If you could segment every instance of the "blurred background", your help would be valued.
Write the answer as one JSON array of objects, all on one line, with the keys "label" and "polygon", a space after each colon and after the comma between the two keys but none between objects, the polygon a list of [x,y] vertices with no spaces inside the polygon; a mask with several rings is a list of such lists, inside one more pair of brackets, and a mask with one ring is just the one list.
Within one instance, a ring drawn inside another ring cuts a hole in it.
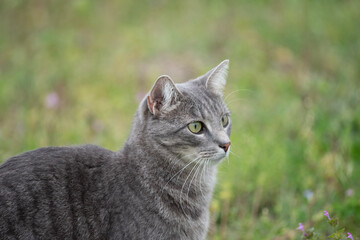
[{"label": "blurred background", "polygon": [[44,146],[92,143],[114,150],[119,150],[126,139],[139,101],[150,88],[158,76],[164,74],[170,75],[175,82],[182,82],[205,73],[224,59],[230,59],[229,77],[225,96],[232,113],[233,124],[231,153],[229,161],[222,162],[218,176],[218,182],[211,207],[211,223],[208,239],[301,239],[301,232],[296,229],[301,221],[307,229],[312,226],[328,235],[331,231],[323,216],[324,210],[339,218],[340,224],[360,238],[360,30],[360,2],[348,0],[230,1],[200,0],[166,1],[134,1],[130,0],[112,1],[77,0],[70,1],[50,0],[1,0],[0,5],[0,162],[21,152]]}]

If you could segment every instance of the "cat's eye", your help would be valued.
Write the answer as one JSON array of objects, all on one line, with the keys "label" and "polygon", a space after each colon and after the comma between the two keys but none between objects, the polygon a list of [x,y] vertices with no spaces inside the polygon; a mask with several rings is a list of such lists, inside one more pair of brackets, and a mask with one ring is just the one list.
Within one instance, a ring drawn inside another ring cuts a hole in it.
[{"label": "cat's eye", "polygon": [[203,124],[200,122],[193,122],[189,124],[188,123],[188,128],[191,132],[196,134],[201,132],[203,129]]},{"label": "cat's eye", "polygon": [[226,127],[229,123],[229,119],[228,115],[223,115],[221,118],[221,122],[223,127]]}]

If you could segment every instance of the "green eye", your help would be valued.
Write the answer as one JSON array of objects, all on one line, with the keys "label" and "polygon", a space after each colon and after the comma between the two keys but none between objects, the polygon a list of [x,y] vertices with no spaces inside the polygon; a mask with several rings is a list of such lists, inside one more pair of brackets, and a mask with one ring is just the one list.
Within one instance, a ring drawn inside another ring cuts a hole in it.
[{"label": "green eye", "polygon": [[193,122],[189,124],[188,125],[189,130],[193,133],[199,133],[201,132],[203,128],[203,124],[200,122]]},{"label": "green eye", "polygon": [[222,126],[225,127],[227,126],[229,122],[229,118],[228,115],[223,115],[221,118]]}]

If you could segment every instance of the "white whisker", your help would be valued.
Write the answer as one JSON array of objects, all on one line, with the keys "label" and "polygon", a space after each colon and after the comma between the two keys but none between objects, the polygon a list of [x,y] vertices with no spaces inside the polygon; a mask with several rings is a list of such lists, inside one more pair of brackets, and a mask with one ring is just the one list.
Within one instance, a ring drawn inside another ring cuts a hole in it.
[{"label": "white whisker", "polygon": [[237,93],[241,91],[253,92],[251,91],[253,90],[245,89],[239,89],[235,90],[228,94],[224,99],[225,102],[227,99],[228,98],[235,93]]},{"label": "white whisker", "polygon": [[188,202],[189,193],[191,186],[191,184],[193,180],[196,176],[201,165],[203,161],[201,160],[203,159],[200,159],[197,164],[198,164],[198,166],[195,171],[195,172],[191,180],[190,181],[190,182],[187,193],[187,200]]},{"label": "white whisker", "polygon": [[[186,214],[183,208],[182,203],[182,193],[187,181],[190,176],[192,172],[196,166],[198,162],[192,167],[192,168],[190,172],[186,178],[182,186],[180,193],[180,205],[183,210],[183,211],[185,214],[186,216]],[[195,159],[196,161],[200,159],[201,158],[197,158]]]},{"label": "white whisker", "polygon": [[[176,173],[168,180],[164,186],[161,191],[161,195],[163,191],[169,182],[173,180],[176,176],[180,175],[187,167],[198,159],[199,158],[195,158],[195,159],[189,162],[181,169]],[[187,157],[192,155],[196,155],[194,154],[190,154],[185,157]]]},{"label": "white whisker", "polygon": [[231,101],[226,102],[226,105],[230,105],[235,102],[239,102],[244,101],[242,102],[247,101],[249,100],[246,98],[236,98],[234,99],[229,100]]},{"label": "white whisker", "polygon": [[203,164],[201,173],[200,178],[200,191],[203,198],[206,199],[206,197],[203,192],[202,189],[202,183],[204,180],[204,173],[206,169],[206,167],[209,161],[209,159],[205,159],[205,163]]},{"label": "white whisker", "polygon": [[234,155],[236,158],[241,159],[239,155],[238,155],[232,151],[230,149],[230,153]]}]

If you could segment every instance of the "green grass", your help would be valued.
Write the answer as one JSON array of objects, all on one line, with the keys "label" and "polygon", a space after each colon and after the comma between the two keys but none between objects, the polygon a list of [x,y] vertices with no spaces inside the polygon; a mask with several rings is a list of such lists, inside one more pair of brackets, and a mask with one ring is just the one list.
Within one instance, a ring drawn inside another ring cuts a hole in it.
[{"label": "green grass", "polygon": [[[326,235],[331,231],[323,221],[322,211],[326,210],[340,219],[342,225],[360,238],[360,83],[360,60],[359,1],[312,0],[296,1],[219,1],[209,0],[189,1],[106,1],[74,0],[66,4],[62,1],[24,0],[5,0],[0,2],[0,159],[4,160],[15,154],[43,146],[93,143],[115,150],[120,149],[127,136],[137,104],[136,95],[148,91],[157,77],[162,74],[168,74],[178,83],[204,73],[224,59],[231,59],[227,91],[233,122],[231,161],[222,164],[218,177],[218,183],[211,208],[212,218],[209,239],[301,239],[301,233],[295,229],[301,221],[307,227],[314,226]],[[50,92],[56,92],[61,100],[58,108],[50,109],[44,105],[44,100]],[[303,196],[306,189],[314,194],[310,200]],[[354,192],[350,197],[346,193],[350,188]]]}]

